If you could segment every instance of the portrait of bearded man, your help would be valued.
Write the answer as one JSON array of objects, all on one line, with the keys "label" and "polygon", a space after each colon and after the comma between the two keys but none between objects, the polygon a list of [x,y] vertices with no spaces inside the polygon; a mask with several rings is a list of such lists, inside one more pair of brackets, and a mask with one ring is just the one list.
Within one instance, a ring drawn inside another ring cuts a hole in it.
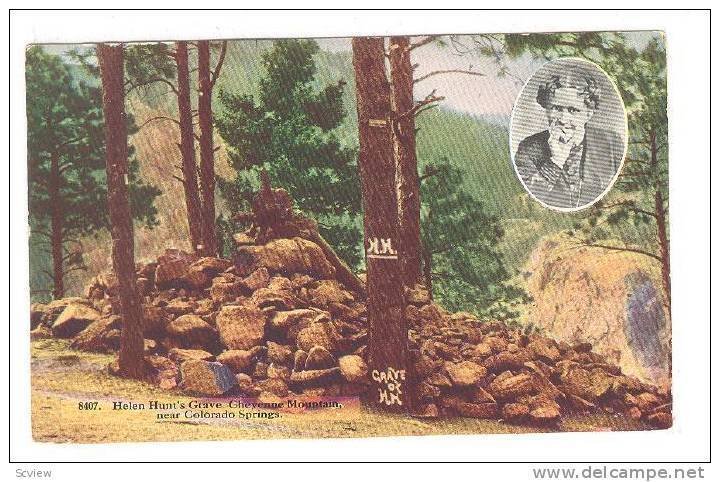
[{"label": "portrait of bearded man", "polygon": [[538,200],[551,207],[567,210],[577,209],[593,203],[607,190],[614,180],[621,164],[625,150],[624,141],[618,133],[591,123],[601,105],[602,88],[596,74],[584,65],[573,65],[564,66],[564,72],[554,74],[545,82],[539,85],[535,100],[545,112],[547,129],[524,138],[518,145],[514,159],[516,170],[527,190]]}]

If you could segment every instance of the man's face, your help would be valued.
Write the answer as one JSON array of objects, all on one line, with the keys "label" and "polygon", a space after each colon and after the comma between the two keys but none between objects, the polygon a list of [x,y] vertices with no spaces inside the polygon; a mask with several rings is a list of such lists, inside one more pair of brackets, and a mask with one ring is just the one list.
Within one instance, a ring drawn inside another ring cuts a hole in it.
[{"label": "man's face", "polygon": [[576,89],[572,88],[558,88],[550,98],[546,110],[551,136],[563,143],[571,141],[575,135],[578,128],[583,128],[592,116],[594,111],[587,107]]}]

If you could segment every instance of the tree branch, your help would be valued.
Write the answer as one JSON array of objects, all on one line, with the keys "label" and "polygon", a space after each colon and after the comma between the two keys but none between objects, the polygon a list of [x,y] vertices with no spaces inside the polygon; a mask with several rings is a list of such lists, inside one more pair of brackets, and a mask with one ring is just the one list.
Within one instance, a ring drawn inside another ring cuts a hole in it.
[{"label": "tree branch", "polygon": [[620,202],[599,205],[598,208],[601,209],[624,208],[634,212],[647,215],[655,218],[657,217],[655,213],[650,211],[644,210],[636,206],[630,201],[618,201]]},{"label": "tree branch", "polygon": [[451,73],[460,73],[469,75],[480,76],[486,76],[482,73],[469,70],[459,69],[448,69],[446,70],[438,70],[430,72],[414,80],[413,83],[416,84],[433,76]]},{"label": "tree branch", "polygon": [[445,99],[445,97],[435,95],[436,89],[434,89],[431,93],[426,96],[422,101],[417,101],[413,108],[395,117],[394,120],[397,121],[401,120],[407,117],[414,116],[424,107],[430,104],[441,101]]},{"label": "tree branch", "polygon": [[85,271],[88,269],[87,266],[83,265],[76,265],[66,270],[63,270],[63,277],[69,274],[74,271],[78,271],[80,270]]},{"label": "tree branch", "polygon": [[581,247],[599,248],[604,249],[611,251],[622,252],[630,252],[639,254],[647,256],[656,260],[662,263],[661,257],[652,253],[642,250],[638,248],[624,247],[618,247],[587,242],[579,242],[578,248]]},{"label": "tree branch", "polygon": [[427,167],[429,168],[426,168],[424,174],[420,176],[419,177],[419,182],[421,182],[430,177],[437,175],[440,171],[439,169],[431,167]]},{"label": "tree branch", "polygon": [[140,125],[138,129],[141,129],[151,122],[159,120],[167,120],[173,122],[179,126],[180,126],[180,124],[179,120],[165,116],[156,116],[147,120]]},{"label": "tree branch", "polygon": [[126,95],[133,91],[133,90],[137,88],[146,86],[152,83],[159,82],[163,83],[169,86],[171,90],[175,95],[179,95],[178,91],[174,84],[168,80],[161,77],[154,77],[140,83],[136,84],[129,81],[125,84],[130,85],[130,87],[126,93]]},{"label": "tree branch", "polygon": [[215,84],[220,74],[221,69],[223,65],[226,54],[227,48],[227,41],[223,41],[219,58],[218,62],[212,74],[210,85],[211,85],[211,89]]},{"label": "tree branch", "polygon": [[419,48],[432,42],[438,38],[439,37],[435,35],[431,35],[424,38],[417,42],[413,43],[410,44],[408,48],[410,52],[411,51],[417,48]]}]

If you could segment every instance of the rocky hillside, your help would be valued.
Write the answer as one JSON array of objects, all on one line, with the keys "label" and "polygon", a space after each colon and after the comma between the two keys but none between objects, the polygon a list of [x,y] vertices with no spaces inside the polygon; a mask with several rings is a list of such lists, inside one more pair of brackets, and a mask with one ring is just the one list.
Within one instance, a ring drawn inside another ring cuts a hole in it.
[{"label": "rocky hillside", "polygon": [[584,341],[590,342],[611,362],[622,367],[625,372],[654,383],[669,383],[670,372],[671,338],[669,316],[663,302],[662,290],[658,270],[645,256],[628,252],[618,252],[595,248],[579,247],[563,237],[545,238],[533,252],[526,267],[527,289],[534,301],[528,309],[528,319],[549,335],[572,344]]},{"label": "rocky hillside", "polygon": [[[378,395],[368,391],[367,345],[367,312],[363,295],[347,285],[332,258],[316,243],[299,236],[279,237],[263,240],[249,232],[236,236],[239,245],[234,259],[198,258],[178,250],[168,250],[154,262],[137,266],[138,286],[143,298],[145,345],[149,381],[163,388],[208,396],[241,395],[268,401],[288,396],[311,397],[360,396],[367,399]],[[666,388],[650,385],[624,373],[586,342],[569,343],[534,334],[527,335],[496,322],[481,321],[466,313],[449,313],[431,301],[421,288],[407,292],[411,347],[418,379],[419,416],[456,416],[501,419],[509,423],[556,424],[568,413],[602,411],[644,421],[660,429],[672,425],[670,393]],[[116,282],[109,273],[93,279],[84,297],[63,299],[31,307],[32,338],[53,337],[71,338],[73,347],[80,350],[108,352],[118,350],[123,320],[117,315]]]}]

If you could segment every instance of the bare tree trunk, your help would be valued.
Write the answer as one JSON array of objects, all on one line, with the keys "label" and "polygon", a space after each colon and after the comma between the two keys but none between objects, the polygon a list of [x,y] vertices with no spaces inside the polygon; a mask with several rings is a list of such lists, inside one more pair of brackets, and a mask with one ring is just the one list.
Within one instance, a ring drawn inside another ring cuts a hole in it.
[{"label": "bare tree trunk", "polygon": [[103,97],[103,109],[105,125],[106,165],[108,196],[108,205],[111,228],[113,269],[118,281],[121,313],[123,321],[119,363],[120,375],[138,379],[144,377],[144,343],[142,330],[143,322],[140,300],[136,288],[133,229],[128,194],[128,164],[127,119],[124,106],[124,54],[122,45],[97,44],[97,54],[102,79]]},{"label": "bare tree trunk", "polygon": [[393,125],[393,142],[395,158],[399,229],[399,245],[402,275],[405,286],[411,287],[422,280],[421,261],[422,251],[420,229],[420,185],[418,172],[414,115],[408,115],[414,107],[413,90],[413,69],[410,60],[410,43],[408,37],[390,37],[389,59],[390,57],[392,87],[391,96],[393,109],[398,119]]},{"label": "bare tree trunk", "polygon": [[188,54],[187,41],[178,41],[176,45],[176,52],[175,56],[178,80],[178,106],[181,140],[180,147],[182,158],[183,184],[190,239],[192,244],[192,249],[197,252],[202,242],[202,209],[199,194],[196,158],[195,154],[193,120],[190,93]]},{"label": "bare tree trunk", "polygon": [[59,299],[64,296],[63,250],[63,221],[62,206],[60,198],[60,176],[59,157],[57,153],[51,154],[51,164],[49,184],[49,198],[51,209],[51,219],[50,232],[51,250],[53,265],[53,299]]},{"label": "bare tree trunk", "polygon": [[390,111],[390,95],[384,61],[384,42],[382,38],[354,38],[352,42],[356,87],[360,149],[359,160],[363,207],[367,273],[369,337],[369,362],[373,387],[377,392],[371,392],[375,406],[386,410],[406,412],[413,407],[413,380],[409,354],[407,321],[404,314],[404,296],[398,256],[394,248],[397,238],[397,210],[391,128],[389,124]]},{"label": "bare tree trunk", "polygon": [[212,84],[210,68],[210,54],[209,41],[198,41],[198,63],[199,97],[198,104],[200,131],[200,183],[202,206],[202,228],[203,248],[199,251],[206,256],[217,256],[217,241],[215,219],[215,201],[214,197],[215,183],[212,106]]},{"label": "bare tree trunk", "polygon": [[[667,230],[667,214],[665,206],[665,200],[659,183],[655,186],[654,199],[654,206],[657,228],[657,236],[659,247],[659,253],[661,260],[661,272],[665,301],[669,313],[671,306],[671,291],[669,241]],[[653,129],[650,134],[651,165],[656,169],[658,164],[658,151],[657,144],[656,133]]]}]

